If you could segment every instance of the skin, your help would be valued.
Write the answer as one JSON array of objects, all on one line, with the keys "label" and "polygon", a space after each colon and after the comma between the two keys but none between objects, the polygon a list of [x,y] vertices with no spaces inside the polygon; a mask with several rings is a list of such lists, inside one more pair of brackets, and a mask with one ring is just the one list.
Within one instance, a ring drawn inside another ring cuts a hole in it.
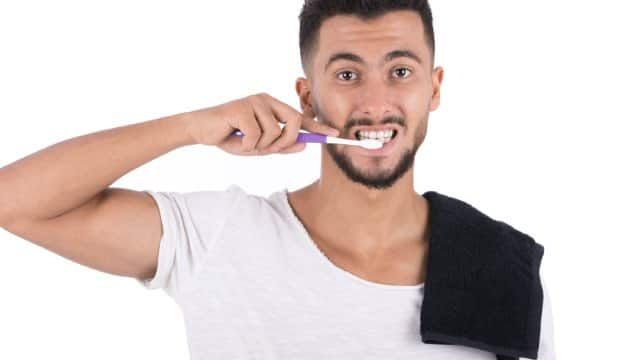
[{"label": "skin", "polygon": [[[179,147],[197,144],[213,145],[235,155],[260,155],[301,151],[305,144],[295,142],[299,129],[351,138],[354,124],[380,124],[389,120],[402,126],[395,151],[384,157],[365,156],[359,147],[323,144],[320,179],[310,185],[288,194],[290,204],[311,237],[335,265],[362,278],[379,283],[402,285],[422,283],[428,243],[427,203],[413,188],[413,156],[426,136],[428,115],[438,107],[442,70],[433,67],[419,16],[411,11],[397,11],[368,22],[347,16],[336,16],[325,21],[321,27],[317,47],[304,65],[306,77],[295,81],[303,114],[267,94],[261,93],[219,105],[84,135],[52,145],[0,169],[0,227],[74,261],[108,273],[147,279],[155,274],[162,231],[160,215],[153,199],[143,192],[108,186],[120,177],[147,162]],[[325,70],[325,65],[335,51],[349,51],[362,57],[363,65],[342,59]],[[421,64],[407,58],[396,58],[387,64],[382,62],[388,52],[399,49],[410,50],[423,60]],[[335,74],[348,69],[354,73],[355,78]],[[398,67],[407,67],[410,71],[392,76]],[[230,135],[237,128],[246,135],[241,138]],[[287,123],[281,131],[279,122]]]},{"label": "skin", "polygon": [[[303,113],[317,118],[320,123],[325,123],[341,131],[341,137],[352,137],[353,124],[378,125],[385,120],[402,125],[399,141],[393,153],[383,156],[366,156],[357,147],[331,144],[323,146],[321,154],[321,174],[319,179],[306,187],[288,193],[289,203],[320,249],[338,266],[371,281],[400,285],[414,285],[424,281],[428,246],[428,202],[414,190],[413,157],[426,137],[429,114],[439,106],[443,69],[433,67],[431,50],[426,42],[422,23],[418,14],[412,11],[393,11],[373,20],[364,21],[354,16],[338,15],[325,20],[321,26],[315,51],[304,65],[306,78],[296,79],[296,88]],[[356,54],[363,59],[364,63],[341,59],[324,68],[333,53],[346,51]],[[400,57],[384,63],[385,53],[399,49],[411,51],[421,59],[421,63],[408,57]]]}]

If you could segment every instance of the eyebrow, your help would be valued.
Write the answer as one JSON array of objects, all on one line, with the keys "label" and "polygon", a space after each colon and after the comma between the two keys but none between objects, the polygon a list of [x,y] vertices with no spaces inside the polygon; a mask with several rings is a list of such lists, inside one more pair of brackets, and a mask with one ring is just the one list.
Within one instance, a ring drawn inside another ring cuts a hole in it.
[{"label": "eyebrow", "polygon": [[[355,62],[363,64],[364,62],[363,58],[353,53],[347,52],[339,52],[332,55],[329,60],[325,66],[325,71],[330,65],[330,64],[338,60],[346,60]],[[388,62],[392,60],[397,58],[404,57],[410,58],[422,64],[422,59],[413,52],[409,50],[395,50],[386,54],[384,58],[384,62]]]}]

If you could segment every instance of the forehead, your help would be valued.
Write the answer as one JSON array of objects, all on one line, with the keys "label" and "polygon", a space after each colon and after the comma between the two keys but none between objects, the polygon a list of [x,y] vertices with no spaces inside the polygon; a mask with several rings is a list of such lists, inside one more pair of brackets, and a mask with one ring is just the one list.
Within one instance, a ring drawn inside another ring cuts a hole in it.
[{"label": "forehead", "polygon": [[[396,48],[409,49],[420,54],[423,59],[427,59],[429,51],[421,18],[417,11],[401,10],[390,12],[374,19],[364,20],[352,15],[339,15],[328,18],[322,24],[319,30],[316,57],[319,64],[325,62],[331,54],[340,51],[349,51],[358,54],[364,58],[375,56],[384,56],[387,52]],[[376,61],[379,59],[370,59]]]}]

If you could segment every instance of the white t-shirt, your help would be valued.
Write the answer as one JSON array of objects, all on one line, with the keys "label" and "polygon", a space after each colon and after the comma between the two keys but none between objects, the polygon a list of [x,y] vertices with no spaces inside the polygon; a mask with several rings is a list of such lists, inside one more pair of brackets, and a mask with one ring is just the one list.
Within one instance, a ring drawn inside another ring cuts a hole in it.
[{"label": "white t-shirt", "polygon": [[[422,343],[420,336],[420,312],[423,295],[423,285],[386,285],[365,280],[334,265],[317,247],[291,208],[286,195],[287,189],[275,192],[267,198],[247,193],[235,184],[222,191],[200,191],[184,193],[145,191],[155,199],[160,212],[163,230],[160,246],[157,271],[153,279],[136,280],[149,289],[161,288],[176,301],[183,313],[191,359],[406,359],[456,360],[495,359],[495,354],[464,346]],[[543,282],[543,308],[538,359],[555,359],[551,307]]]}]

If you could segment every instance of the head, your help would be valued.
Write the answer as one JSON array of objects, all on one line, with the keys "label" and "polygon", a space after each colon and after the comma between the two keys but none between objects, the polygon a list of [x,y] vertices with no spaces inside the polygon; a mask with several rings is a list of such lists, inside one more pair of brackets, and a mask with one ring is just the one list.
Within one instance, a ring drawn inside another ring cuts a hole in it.
[{"label": "head", "polygon": [[373,153],[359,147],[327,144],[325,149],[341,171],[348,179],[372,189],[384,189],[390,187],[412,169],[415,155],[426,135],[429,113],[439,106],[439,90],[443,72],[441,68],[434,68],[435,44],[430,7],[427,0],[306,0],[300,14],[300,52],[305,78],[297,78],[296,85],[302,110],[318,120],[340,130],[341,136],[354,139],[373,130],[392,130],[397,134],[381,153]]}]

